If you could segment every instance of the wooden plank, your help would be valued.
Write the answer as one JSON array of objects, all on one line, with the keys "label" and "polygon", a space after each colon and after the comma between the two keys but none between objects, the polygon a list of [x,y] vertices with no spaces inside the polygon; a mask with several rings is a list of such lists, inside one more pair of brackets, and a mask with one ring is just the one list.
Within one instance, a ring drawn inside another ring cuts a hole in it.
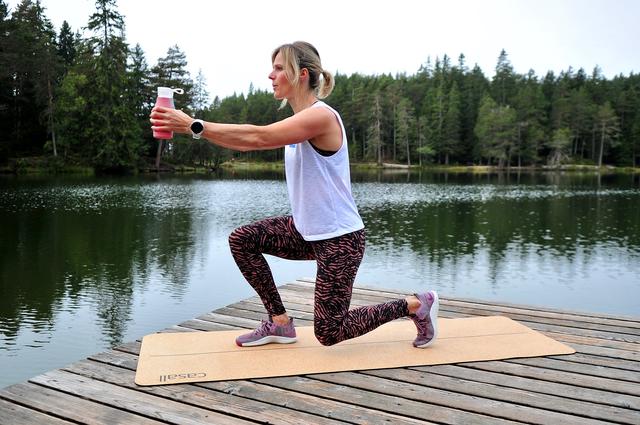
[{"label": "wooden plank", "polygon": [[[403,382],[397,385],[405,387],[407,382],[448,391],[458,394],[464,394],[472,396],[472,400],[486,398],[497,401],[506,402],[506,408],[496,407],[503,410],[502,414],[534,423],[551,423],[555,424],[580,422],[585,424],[590,422],[587,418],[592,419],[591,423],[606,421],[635,425],[639,412],[624,408],[602,405],[597,403],[573,400],[563,395],[546,393],[542,394],[533,392],[527,389],[517,389],[492,385],[442,374],[433,374],[426,371],[399,369],[385,369],[381,370],[364,371],[362,374]],[[489,404],[483,403],[482,410],[486,409]]]},{"label": "wooden plank", "polygon": [[57,418],[16,404],[2,399],[0,399],[0,419],[2,420],[2,424],[11,425],[67,425],[75,423]]},{"label": "wooden plank", "polygon": [[[237,381],[213,382],[194,384],[197,386],[223,392],[235,396],[266,403],[284,408],[294,408],[299,411],[351,423],[380,423],[385,422],[403,424],[409,424],[426,423],[421,421],[362,407],[354,407],[342,402],[323,399],[314,396],[264,385],[254,382],[242,380]],[[135,371],[138,357],[131,354],[111,350],[91,357],[97,361]],[[304,419],[298,415],[294,415],[292,419]],[[306,418],[306,421],[315,422],[314,418]]]},{"label": "wooden plank", "polygon": [[[308,376],[312,378],[335,384],[348,385],[362,390],[375,391],[390,395],[394,395],[406,400],[434,403],[474,414],[534,424],[575,425],[601,425],[602,421],[555,412],[547,411],[500,401],[493,399],[488,392],[483,396],[475,396],[421,385],[422,381],[408,381],[404,382],[381,378],[375,376],[349,372],[351,373],[333,373]],[[413,374],[417,377],[420,376],[425,382],[431,378],[425,373],[421,375]]]},{"label": "wooden plank", "polygon": [[637,398],[630,405],[631,408],[640,409],[640,390],[640,385],[633,383],[598,377],[588,376],[570,372],[565,372],[500,361],[487,361],[485,362],[471,362],[463,364],[467,367],[496,372],[509,375],[533,378],[546,381],[569,384],[578,387],[597,389],[614,393],[634,396]]},{"label": "wooden plank", "polygon": [[171,423],[192,425],[209,424],[233,424],[252,423],[247,421],[193,406],[186,405],[178,402],[147,394],[60,370],[55,370],[33,378],[29,381],[37,384],[85,398],[85,399],[104,404],[133,413]]},{"label": "wooden plank", "polygon": [[447,424],[461,424],[496,425],[520,423],[523,422],[507,420],[495,417],[467,412],[450,407],[448,403],[436,404],[431,400],[417,401],[398,396],[380,393],[381,387],[369,391],[353,387],[350,382],[341,384],[300,376],[293,377],[256,379],[255,382],[330,399],[349,403],[355,406],[360,406],[379,410],[403,416]]},{"label": "wooden plank", "polygon": [[151,394],[167,399],[211,410],[220,414],[231,415],[248,420],[262,422],[290,424],[296,425],[300,423],[337,424],[335,420],[310,414],[299,409],[294,405],[287,408],[260,401],[252,400],[238,396],[232,392],[224,392],[208,389],[200,385],[185,384],[175,385],[140,387],[134,383],[135,372],[121,367],[85,360],[73,364],[65,368],[67,371],[101,381],[127,388],[133,389],[146,394]]},{"label": "wooden plank", "polygon": [[395,424],[428,424],[432,422],[404,417],[399,415],[361,406],[353,406],[341,401],[328,399],[262,384],[251,381],[228,381],[224,382],[214,382],[199,384],[204,387],[231,393],[238,396],[258,400],[285,407],[294,406],[299,410],[317,415],[323,415],[343,422],[357,424],[388,423]]},{"label": "wooden plank", "polygon": [[575,400],[604,405],[633,409],[639,403],[636,397],[601,390],[579,387],[559,382],[542,381],[538,379],[505,374],[497,372],[470,368],[463,365],[443,365],[414,367],[410,369],[426,372],[432,374],[439,374],[451,377],[491,385],[487,388],[498,387],[519,389],[533,393],[558,395]]},{"label": "wooden plank", "polygon": [[[553,331],[559,333],[568,333],[574,335],[586,336],[638,344],[640,341],[640,335],[631,333],[625,333],[624,329],[628,330],[631,328],[616,328],[612,326],[601,326],[585,323],[573,322],[566,320],[540,318],[529,315],[517,313],[508,313],[498,312],[498,315],[507,316],[536,330]],[[496,315],[496,312],[476,308],[466,307],[462,308],[451,309],[452,312],[461,313],[471,316],[485,316]],[[442,312],[448,310],[441,307]]]},{"label": "wooden plank", "polygon": [[580,363],[568,362],[568,361],[542,357],[529,358],[506,360],[511,363],[533,366],[556,370],[606,378],[635,383],[640,383],[640,372],[632,372],[632,371],[594,365],[587,365]]},{"label": "wooden plank", "polygon": [[637,345],[628,344],[619,342],[594,338],[547,331],[541,331],[546,335],[552,338],[569,344],[573,348],[583,353],[599,355],[635,361],[640,361],[640,350]]},{"label": "wooden plank", "polygon": [[577,363],[594,365],[623,370],[638,372],[640,372],[640,362],[625,360],[618,358],[605,357],[579,353],[576,353],[570,356],[563,355],[561,356],[547,356],[550,358]]},{"label": "wooden plank", "polygon": [[0,397],[41,412],[80,423],[87,424],[114,424],[127,423],[143,425],[154,425],[165,423],[150,419],[145,417],[90,401],[58,391],[30,383],[19,383],[3,389],[0,393]]},{"label": "wooden plank", "polygon": [[204,320],[199,318],[195,318],[180,323],[179,327],[202,331],[213,331],[232,330],[240,328],[238,327],[225,324],[217,323],[208,320]]}]

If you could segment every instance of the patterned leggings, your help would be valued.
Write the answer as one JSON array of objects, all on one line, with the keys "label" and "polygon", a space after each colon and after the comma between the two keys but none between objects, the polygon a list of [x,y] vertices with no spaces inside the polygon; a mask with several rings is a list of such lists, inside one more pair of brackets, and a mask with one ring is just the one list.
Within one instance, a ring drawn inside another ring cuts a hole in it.
[{"label": "patterned leggings", "polygon": [[317,264],[314,310],[314,334],[322,345],[330,345],[365,334],[385,323],[409,314],[406,299],[401,299],[376,305],[365,306],[349,310],[354,280],[363,256],[365,247],[365,231],[361,230],[331,239],[319,241],[305,241],[295,227],[291,215],[266,219],[234,230],[229,237],[231,251],[237,265],[245,278],[257,292],[270,316],[282,315],[286,311],[279,295],[269,266],[263,255],[267,254],[290,260],[316,260]]}]

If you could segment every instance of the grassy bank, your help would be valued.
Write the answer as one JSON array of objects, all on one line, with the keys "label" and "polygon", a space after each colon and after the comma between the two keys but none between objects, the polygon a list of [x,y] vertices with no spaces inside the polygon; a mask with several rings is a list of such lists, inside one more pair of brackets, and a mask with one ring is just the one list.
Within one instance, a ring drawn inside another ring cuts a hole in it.
[{"label": "grassy bank", "polygon": [[[432,164],[420,166],[416,165],[408,166],[404,164],[385,163],[381,166],[373,162],[351,162],[352,169],[360,171],[382,170],[407,171],[416,171],[481,174],[494,173],[543,172],[619,173],[630,174],[640,174],[640,167],[618,167],[607,165],[600,167],[594,165],[574,164],[567,164],[554,167],[546,166],[501,167],[481,165],[440,165]],[[12,159],[8,164],[0,167],[0,174],[39,174],[43,175],[63,174],[94,175],[98,173],[91,165],[75,164],[69,164],[53,158],[39,157]],[[222,163],[220,167],[227,170],[248,171],[279,171],[284,170],[284,161],[272,162],[257,161],[255,162],[232,160]],[[212,172],[212,168],[189,164],[173,164],[163,163],[160,171],[170,173],[183,173],[204,174]],[[156,173],[155,164],[149,163],[135,170],[128,170],[128,173]]]}]

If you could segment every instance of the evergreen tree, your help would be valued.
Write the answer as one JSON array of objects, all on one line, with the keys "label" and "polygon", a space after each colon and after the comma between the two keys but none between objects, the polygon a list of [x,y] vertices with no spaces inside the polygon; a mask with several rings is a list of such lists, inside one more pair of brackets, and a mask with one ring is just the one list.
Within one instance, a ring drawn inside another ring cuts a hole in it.
[{"label": "evergreen tree", "polygon": [[[174,96],[175,108],[184,110],[188,114],[193,114],[193,93],[192,95],[193,83],[190,74],[186,68],[187,64],[186,56],[176,44],[168,49],[166,56],[159,59],[157,64],[151,69],[151,82],[154,87],[161,87],[180,88],[184,90],[184,93],[178,96]],[[189,148],[186,144],[190,142],[185,135],[174,135],[174,138],[166,141],[158,140],[156,154],[156,166],[159,166],[161,157],[165,151],[169,151],[173,155],[179,157],[184,157],[185,153],[180,151]]]},{"label": "evergreen tree", "polygon": [[375,159],[378,165],[382,165],[383,162],[382,157],[382,143],[383,145],[381,124],[382,120],[382,111],[380,98],[380,94],[375,94],[370,110],[370,114],[368,134],[369,157]]},{"label": "evergreen tree", "polygon": [[517,93],[514,99],[514,103],[517,113],[517,137],[514,147],[513,152],[517,157],[517,161],[518,167],[522,165],[523,161],[532,165],[537,160],[539,152],[545,139],[546,101],[542,90],[542,86],[538,81],[534,73],[531,69],[526,76],[518,80],[517,85]]},{"label": "evergreen tree", "polygon": [[168,49],[166,56],[159,59],[157,65],[152,68],[151,73],[151,81],[154,86],[159,87],[161,86],[175,88],[180,88],[184,90],[184,94],[174,99],[176,108],[184,110],[189,113],[193,111],[193,82],[187,69],[187,62],[185,54],[176,44]]},{"label": "evergreen tree", "polygon": [[8,7],[4,1],[0,0],[0,130],[0,164],[5,163],[12,152],[11,146],[13,141],[12,129],[13,117],[12,111],[13,101],[13,82],[10,64],[10,50],[9,46],[11,30],[11,24],[8,14]]},{"label": "evergreen tree", "polygon": [[549,141],[548,146],[551,152],[548,158],[548,165],[557,166],[569,159],[569,153],[571,149],[572,139],[571,129],[565,128],[555,129],[553,136]]},{"label": "evergreen tree", "polygon": [[512,104],[512,99],[515,93],[515,83],[516,79],[513,68],[508,58],[506,51],[502,49],[499,56],[495,71],[495,74],[492,81],[492,91],[494,99],[502,106]]},{"label": "evergreen tree", "polygon": [[462,101],[461,121],[461,136],[462,140],[460,153],[462,161],[472,162],[478,159],[475,148],[478,143],[475,128],[479,107],[484,96],[489,90],[489,82],[483,73],[480,67],[476,64],[468,75],[464,76],[466,81],[461,97]]},{"label": "evergreen tree", "polygon": [[572,155],[578,157],[584,157],[585,149],[587,147],[593,125],[593,118],[595,111],[595,107],[588,94],[586,87],[582,86],[570,93],[569,100],[569,118],[568,123],[572,133],[573,144]]},{"label": "evergreen tree", "polygon": [[476,133],[479,140],[481,153],[483,157],[487,158],[490,163],[492,159],[497,159],[499,168],[509,164],[511,152],[516,135],[516,111],[512,108],[508,106],[500,106],[489,96],[485,96],[482,101],[476,126]]},{"label": "evergreen tree", "polygon": [[454,82],[448,95],[447,110],[443,122],[443,134],[442,153],[445,155],[444,164],[449,165],[450,156],[457,154],[460,149],[461,118],[460,105],[460,96],[457,83]]},{"label": "evergreen tree", "polygon": [[129,85],[129,76],[127,72],[128,49],[124,36],[124,21],[122,15],[117,11],[116,0],[96,0],[96,10],[91,16],[87,27],[93,34],[87,41],[87,63],[82,64],[86,77],[93,83],[86,88],[87,115],[84,120],[91,134],[90,139],[85,141],[91,145],[91,161],[99,168],[111,170],[129,168],[137,165],[141,141],[141,133],[135,115],[136,105],[132,105],[125,94]]},{"label": "evergreen tree", "polygon": [[599,144],[598,167],[601,167],[603,159],[605,148],[610,147],[614,147],[616,144],[619,131],[619,121],[610,103],[608,100],[605,104],[599,107],[595,119],[596,128],[599,136]]},{"label": "evergreen tree", "polygon": [[56,109],[56,124],[59,136],[57,140],[59,150],[66,161],[76,162],[85,161],[91,158],[92,154],[91,146],[87,141],[91,139],[91,126],[87,125],[86,120],[88,103],[86,97],[90,90],[88,86],[88,79],[86,75],[71,69],[64,77],[57,90]]},{"label": "evergreen tree", "polygon": [[46,17],[40,3],[29,0],[23,0],[13,13],[3,41],[4,71],[11,81],[10,129],[7,133],[10,134],[9,150],[18,155],[34,155],[40,153],[49,133],[53,131],[52,121],[53,111],[53,90],[57,76],[57,64],[55,55],[56,35],[51,23]]},{"label": "evergreen tree", "polygon": [[58,38],[58,55],[60,56],[65,67],[67,69],[72,65],[75,59],[76,55],[77,48],[76,43],[76,39],[66,19],[62,24]]},{"label": "evergreen tree", "polygon": [[126,90],[127,102],[133,108],[132,112],[137,122],[138,127],[143,140],[140,151],[141,155],[150,155],[155,152],[147,152],[144,148],[154,143],[149,121],[149,116],[155,101],[156,93],[150,82],[151,76],[144,52],[138,43],[134,48],[130,50],[129,55],[127,69],[127,92]]},{"label": "evergreen tree", "polygon": [[411,128],[413,127],[414,119],[414,111],[409,99],[402,97],[399,102],[396,109],[397,137],[399,145],[404,149],[404,154],[403,156],[408,166],[411,166],[411,149],[412,145],[411,140]]},{"label": "evergreen tree", "polygon": [[209,93],[207,89],[207,85],[206,78],[202,72],[200,68],[193,87],[193,101],[194,113],[196,117],[201,118],[203,112],[209,105]]}]

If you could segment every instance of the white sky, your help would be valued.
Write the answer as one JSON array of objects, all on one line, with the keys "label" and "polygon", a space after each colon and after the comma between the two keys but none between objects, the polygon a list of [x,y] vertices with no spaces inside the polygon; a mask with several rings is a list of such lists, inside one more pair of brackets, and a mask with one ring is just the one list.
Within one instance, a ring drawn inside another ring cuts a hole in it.
[{"label": "white sky", "polygon": [[[540,78],[550,69],[557,73],[572,66],[576,70],[582,66],[589,74],[598,64],[606,77],[640,72],[640,0],[392,0],[322,0],[318,1],[264,0],[118,0],[118,10],[125,17],[127,42],[132,46],[139,42],[151,67],[166,54],[169,47],[176,44],[185,52],[192,78],[202,69],[210,95],[224,97],[234,93],[247,92],[251,82],[256,88],[269,89],[270,56],[273,49],[282,43],[305,39],[318,47],[325,69],[349,75],[356,72],[368,75],[405,72],[411,76],[431,56],[432,62],[447,53],[455,64],[460,53],[465,54],[469,68],[477,63],[487,77],[491,78],[501,49],[505,49],[516,72],[525,73],[532,68]],[[64,19],[68,21],[74,32],[87,25],[88,18],[95,10],[95,0],[41,0],[46,15],[58,30]],[[12,11],[20,0],[4,0]]]}]

